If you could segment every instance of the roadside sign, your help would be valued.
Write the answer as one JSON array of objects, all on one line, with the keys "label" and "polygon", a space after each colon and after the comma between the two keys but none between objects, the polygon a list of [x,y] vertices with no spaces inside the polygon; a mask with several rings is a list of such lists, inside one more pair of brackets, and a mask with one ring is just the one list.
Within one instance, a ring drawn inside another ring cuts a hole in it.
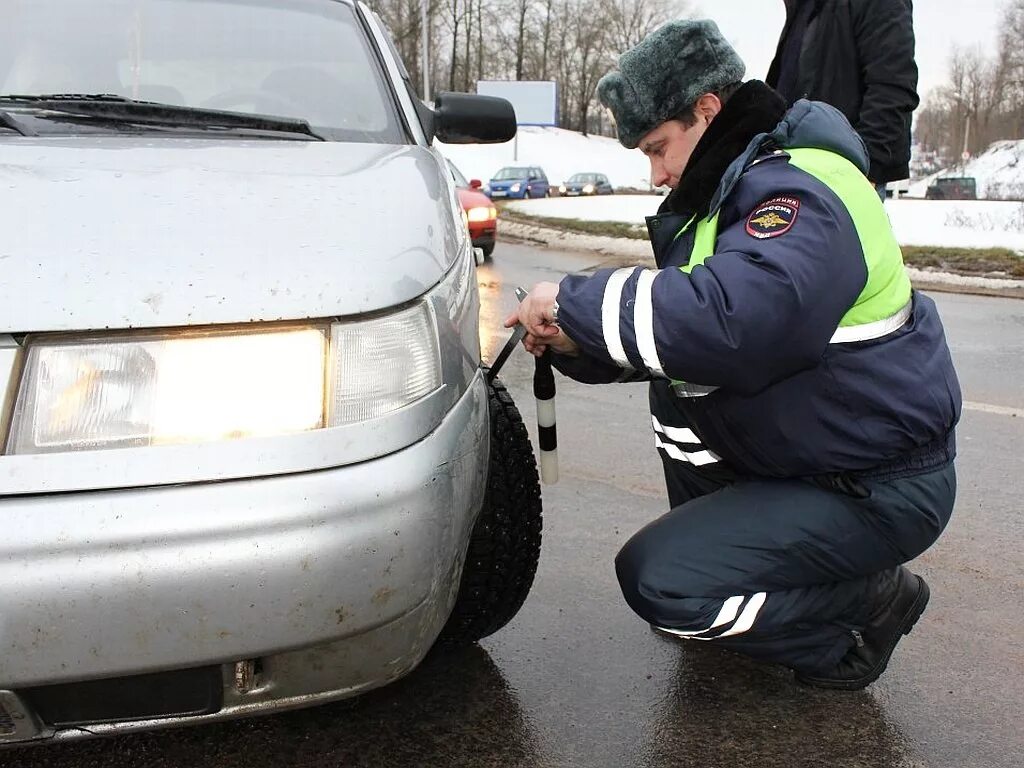
[{"label": "roadside sign", "polygon": [[514,108],[518,125],[541,126],[552,127],[557,125],[557,85],[555,81],[477,81],[477,94],[500,97],[508,100]]}]

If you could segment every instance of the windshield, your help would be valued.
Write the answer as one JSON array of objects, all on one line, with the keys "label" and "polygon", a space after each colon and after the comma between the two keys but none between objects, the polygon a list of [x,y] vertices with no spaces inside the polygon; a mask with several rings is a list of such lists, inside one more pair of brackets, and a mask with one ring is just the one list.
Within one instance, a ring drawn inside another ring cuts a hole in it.
[{"label": "windshield", "polygon": [[105,94],[190,107],[303,119],[329,139],[404,144],[398,117],[374,55],[352,7],[330,0],[0,0],[0,95]]},{"label": "windshield", "polygon": [[528,178],[530,175],[528,168],[512,167],[507,167],[500,170],[493,178],[498,181],[503,180],[511,180]]},{"label": "windshield", "polygon": [[574,174],[569,180],[570,182],[587,183],[594,183],[596,179],[594,174]]}]

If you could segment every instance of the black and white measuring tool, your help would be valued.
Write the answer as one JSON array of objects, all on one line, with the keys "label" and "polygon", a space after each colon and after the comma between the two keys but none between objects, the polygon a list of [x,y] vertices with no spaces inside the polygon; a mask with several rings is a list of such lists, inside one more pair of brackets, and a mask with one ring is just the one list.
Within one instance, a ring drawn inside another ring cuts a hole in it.
[{"label": "black and white measuring tool", "polygon": [[[558,467],[554,377],[549,350],[536,360],[533,388],[536,401],[538,426],[538,436],[541,479],[546,484],[555,484],[558,480]],[[499,353],[487,373],[487,382],[492,381],[515,348],[525,336],[526,330],[522,324],[516,324],[511,336]],[[517,299],[522,302],[528,292],[517,286],[516,291]]]}]

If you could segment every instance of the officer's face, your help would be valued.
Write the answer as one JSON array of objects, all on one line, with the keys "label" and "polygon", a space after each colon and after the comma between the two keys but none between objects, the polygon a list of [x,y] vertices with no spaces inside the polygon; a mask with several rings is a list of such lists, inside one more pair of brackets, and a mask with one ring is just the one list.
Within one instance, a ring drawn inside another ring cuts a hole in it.
[{"label": "officer's face", "polygon": [[641,139],[639,146],[651,163],[651,183],[655,186],[668,186],[673,189],[677,186],[696,145],[707,129],[710,122],[721,110],[721,101],[713,94],[705,94],[697,103],[695,111],[695,122],[690,127],[678,120],[669,120],[652,130]]}]

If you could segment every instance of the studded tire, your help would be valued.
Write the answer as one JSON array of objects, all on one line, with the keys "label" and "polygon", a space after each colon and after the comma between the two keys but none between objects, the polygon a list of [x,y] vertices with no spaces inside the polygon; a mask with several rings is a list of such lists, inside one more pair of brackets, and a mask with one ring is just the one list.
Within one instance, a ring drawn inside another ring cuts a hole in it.
[{"label": "studded tire", "polygon": [[491,450],[485,499],[472,533],[455,606],[439,638],[440,644],[453,645],[473,643],[499,630],[512,619],[522,606],[532,586],[540,554],[542,523],[542,506],[536,461],[522,416],[502,383],[496,379],[489,386],[489,404],[491,435]]}]

